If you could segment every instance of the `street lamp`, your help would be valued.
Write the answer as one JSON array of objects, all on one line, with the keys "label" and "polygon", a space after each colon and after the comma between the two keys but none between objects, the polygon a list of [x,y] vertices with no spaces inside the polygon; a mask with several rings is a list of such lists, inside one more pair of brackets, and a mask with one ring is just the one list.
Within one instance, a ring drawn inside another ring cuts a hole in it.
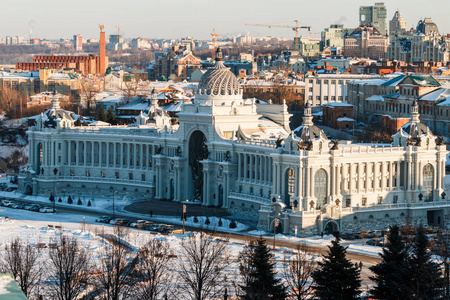
[{"label": "street lamp", "polygon": [[274,233],[273,246],[273,250],[275,250],[275,244],[276,230],[280,223],[280,222],[276,217],[274,220]]},{"label": "street lamp", "polygon": [[54,187],[53,192],[50,197],[52,202],[53,202],[53,212],[55,212],[56,211],[55,206],[56,202],[55,198],[56,194],[56,178],[58,171],[58,170],[56,167],[53,171],[55,177],[54,180]]}]

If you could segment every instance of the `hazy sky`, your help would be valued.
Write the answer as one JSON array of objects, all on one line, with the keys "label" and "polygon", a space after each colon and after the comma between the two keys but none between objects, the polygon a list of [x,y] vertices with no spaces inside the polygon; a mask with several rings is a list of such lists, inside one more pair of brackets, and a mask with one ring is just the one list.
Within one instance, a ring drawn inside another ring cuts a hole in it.
[{"label": "hazy sky", "polygon": [[[30,24],[33,29],[33,37],[52,39],[63,37],[71,38],[73,34],[80,34],[84,37],[98,38],[98,24],[104,24],[107,35],[117,31],[116,25],[120,25],[125,38],[141,37],[152,38],[175,38],[193,36],[202,39],[209,39],[213,27],[221,35],[244,33],[257,34],[263,36],[274,35],[292,38],[294,33],[288,29],[274,29],[244,26],[248,23],[291,25],[294,19],[298,19],[301,25],[310,25],[318,38],[322,29],[338,21],[348,27],[357,27],[359,5],[373,5],[375,1],[337,0],[221,0],[169,0],[162,1],[148,0],[21,0],[1,0],[0,37],[19,35],[28,38]],[[401,0],[385,1],[389,21],[398,8],[407,22],[408,29],[416,25],[419,19],[430,16],[438,26],[440,33],[450,33],[450,0],[419,1]],[[309,35],[305,30],[303,35]]]}]

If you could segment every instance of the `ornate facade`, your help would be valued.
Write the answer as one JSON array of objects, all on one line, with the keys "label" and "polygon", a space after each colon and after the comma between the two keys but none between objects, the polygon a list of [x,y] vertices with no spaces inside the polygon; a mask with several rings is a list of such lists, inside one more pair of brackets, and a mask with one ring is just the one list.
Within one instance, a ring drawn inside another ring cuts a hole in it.
[{"label": "ornate facade", "polygon": [[215,66],[202,75],[194,102],[185,104],[178,116],[180,125],[166,125],[163,114],[141,114],[133,125],[102,127],[76,127],[71,114],[60,110],[56,99],[52,108],[37,120],[37,125],[29,130],[29,169],[19,177],[19,188],[26,194],[50,194],[51,191],[107,197],[117,196],[137,200],[158,198],[176,201],[198,201],[203,205],[224,207],[234,214],[257,222],[261,228],[273,229],[274,219],[282,221],[279,230],[291,234],[296,227],[304,234],[319,233],[324,230],[350,230],[360,222],[385,222],[410,217],[431,224],[443,224],[445,220],[447,200],[440,200],[443,191],[444,167],[447,151],[425,125],[421,124],[417,110],[413,110],[413,118],[394,138],[394,143],[387,145],[360,145],[330,140],[312,121],[311,108],[307,105],[302,126],[291,131],[289,127],[290,115],[285,104],[277,105],[242,99],[242,91],[235,76],[225,67],[218,50]]}]

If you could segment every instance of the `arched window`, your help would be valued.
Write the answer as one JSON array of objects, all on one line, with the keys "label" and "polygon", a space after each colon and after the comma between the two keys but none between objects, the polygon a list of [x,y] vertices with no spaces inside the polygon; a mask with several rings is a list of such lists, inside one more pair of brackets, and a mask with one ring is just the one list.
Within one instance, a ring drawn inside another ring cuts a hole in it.
[{"label": "arched window", "polygon": [[428,164],[424,166],[423,171],[423,180],[424,200],[427,201],[432,201],[432,192],[434,188],[434,175],[433,168],[431,164]]},{"label": "arched window", "polygon": [[316,207],[321,209],[326,202],[327,192],[327,174],[325,170],[324,169],[320,169],[315,173],[314,180],[314,194],[317,199]]},{"label": "arched window", "polygon": [[289,207],[291,206],[290,201],[290,199],[293,195],[294,197],[295,189],[295,173],[294,169],[290,168],[286,171],[286,181],[285,190],[285,204]]}]

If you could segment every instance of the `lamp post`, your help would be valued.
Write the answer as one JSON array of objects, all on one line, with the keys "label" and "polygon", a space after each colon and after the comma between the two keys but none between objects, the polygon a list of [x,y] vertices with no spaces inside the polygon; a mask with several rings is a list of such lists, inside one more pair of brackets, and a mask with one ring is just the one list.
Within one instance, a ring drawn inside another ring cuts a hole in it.
[{"label": "lamp post", "polygon": [[50,197],[52,198],[53,206],[53,212],[57,211],[56,210],[55,203],[56,205],[56,178],[58,171],[58,170],[56,167],[53,171],[55,177],[54,180],[53,195],[52,193]]},{"label": "lamp post", "polygon": [[185,218],[186,208],[187,208],[185,204],[183,204],[183,214],[182,212],[183,220],[183,235],[185,232]]},{"label": "lamp post", "polygon": [[115,189],[113,189],[113,219],[115,219]]},{"label": "lamp post", "polygon": [[274,233],[273,246],[273,250],[275,250],[275,242],[276,234],[276,230],[280,222],[279,220],[275,218],[274,221]]}]

